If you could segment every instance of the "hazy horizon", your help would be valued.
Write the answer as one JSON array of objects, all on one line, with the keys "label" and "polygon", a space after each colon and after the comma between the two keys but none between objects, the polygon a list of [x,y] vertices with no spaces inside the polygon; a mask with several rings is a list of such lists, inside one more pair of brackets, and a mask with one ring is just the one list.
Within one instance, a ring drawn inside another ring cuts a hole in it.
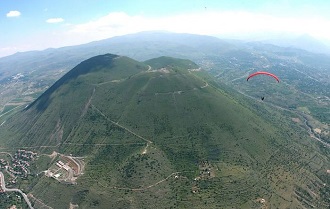
[{"label": "hazy horizon", "polygon": [[330,15],[327,11],[330,6],[330,2],[324,1],[288,1],[284,0],[278,1],[271,0],[260,2],[255,0],[251,1],[238,0],[234,1],[217,1],[205,0],[183,1],[177,2],[172,0],[164,2],[160,1],[153,1],[147,4],[140,0],[130,0],[118,2],[111,2],[103,0],[88,0],[78,3],[74,0],[62,0],[55,2],[48,0],[33,0],[29,2],[21,2],[5,0],[0,4],[1,28],[6,28],[6,32],[0,35],[0,58],[18,52],[34,50],[40,50],[81,44],[122,35],[146,31],[161,30],[179,33],[187,33],[237,39],[271,39],[285,37],[298,37],[304,35],[310,36],[326,44],[330,43],[330,30],[325,26],[330,25]]}]

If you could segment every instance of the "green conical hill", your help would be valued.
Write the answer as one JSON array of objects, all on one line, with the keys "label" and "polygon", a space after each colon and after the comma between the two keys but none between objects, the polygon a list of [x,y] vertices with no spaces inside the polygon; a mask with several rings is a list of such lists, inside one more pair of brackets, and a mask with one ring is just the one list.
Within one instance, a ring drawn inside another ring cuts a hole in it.
[{"label": "green conical hill", "polygon": [[[313,151],[305,140],[300,139],[305,145],[297,143],[299,134],[280,134],[279,123],[286,124],[285,120],[279,121],[278,113],[267,110],[261,105],[256,105],[252,108],[242,98],[234,98],[206,77],[199,67],[192,61],[165,57],[149,60],[143,63],[135,61],[129,58],[109,54],[91,58],[78,65],[60,79],[33,103],[4,123],[0,128],[1,140],[5,146],[29,149],[42,153],[50,153],[54,151],[68,155],[84,157],[86,164],[84,174],[78,178],[77,184],[68,187],[44,176],[36,183],[31,183],[29,188],[32,193],[48,205],[55,208],[67,208],[70,202],[84,208],[251,208],[263,207],[259,203],[260,198],[265,198],[269,206],[282,208],[289,207],[298,208],[306,201],[313,205],[319,199],[306,195],[311,189],[317,194],[321,182],[312,171],[324,169],[326,165],[325,157]],[[262,118],[256,114],[253,108],[269,113],[270,119]],[[52,198],[55,192],[61,201],[56,201]],[[315,159],[310,166],[311,158]],[[40,171],[36,165],[36,173]]]}]

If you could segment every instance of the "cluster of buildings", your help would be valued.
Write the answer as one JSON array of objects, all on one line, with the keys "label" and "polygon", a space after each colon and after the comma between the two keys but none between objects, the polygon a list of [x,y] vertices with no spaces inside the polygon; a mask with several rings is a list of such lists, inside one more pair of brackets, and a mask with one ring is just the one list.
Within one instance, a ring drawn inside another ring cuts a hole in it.
[{"label": "cluster of buildings", "polygon": [[56,165],[52,165],[45,173],[46,176],[51,177],[55,179],[60,182],[65,183],[72,183],[73,171],[69,165],[60,160],[59,160],[54,164]]},{"label": "cluster of buildings", "polygon": [[64,170],[69,171],[70,167],[62,162],[63,161],[59,161],[55,163],[57,164],[56,165],[60,168],[63,168]]},{"label": "cluster of buildings", "polygon": [[4,168],[13,176],[17,177],[26,178],[30,172],[29,169],[31,161],[32,161],[37,157],[37,153],[35,153],[31,151],[21,150],[17,150],[13,156],[12,157],[12,162],[10,163],[7,161],[3,159],[0,159],[0,168]]},{"label": "cluster of buildings", "polygon": [[2,168],[2,169],[6,167],[8,165],[9,165],[8,161],[4,160],[5,159],[0,159],[0,168]]},{"label": "cluster of buildings", "polygon": [[200,174],[195,180],[205,179],[209,179],[215,176],[213,175],[212,170],[213,169],[211,164],[206,160],[201,162],[200,161],[199,168],[200,172],[198,173]]},{"label": "cluster of buildings", "polygon": [[32,160],[33,160],[37,157],[37,153],[35,153],[31,151],[27,151],[23,149],[21,150],[17,150],[15,154],[14,155],[14,159]]}]

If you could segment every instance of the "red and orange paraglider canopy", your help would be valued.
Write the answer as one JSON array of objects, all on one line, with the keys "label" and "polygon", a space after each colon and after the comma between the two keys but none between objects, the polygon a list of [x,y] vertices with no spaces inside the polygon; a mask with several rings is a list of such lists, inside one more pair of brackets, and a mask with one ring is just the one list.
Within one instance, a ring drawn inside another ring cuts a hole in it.
[{"label": "red and orange paraglider canopy", "polygon": [[248,76],[247,81],[251,78],[258,75],[267,75],[272,77],[278,81],[276,82],[279,82],[279,78],[275,75],[271,73],[262,71],[258,71],[260,72],[256,72]]}]

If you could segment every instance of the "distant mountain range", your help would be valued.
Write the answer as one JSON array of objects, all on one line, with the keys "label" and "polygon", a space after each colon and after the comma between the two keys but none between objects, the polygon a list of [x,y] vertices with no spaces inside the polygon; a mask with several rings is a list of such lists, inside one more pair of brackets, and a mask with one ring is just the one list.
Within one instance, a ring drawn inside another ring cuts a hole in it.
[{"label": "distant mountain range", "polygon": [[262,41],[263,43],[267,43],[283,47],[288,47],[306,50],[307,51],[315,53],[320,53],[330,55],[330,47],[322,42],[308,35],[304,35],[296,37],[292,38],[289,38],[285,37],[281,38],[266,40]]},{"label": "distant mountain range", "polygon": [[[218,56],[240,52],[249,52],[246,48],[246,42],[242,41],[222,40],[214,37],[189,34],[181,34],[165,32],[143,32],[139,33],[116,37],[81,45],[64,47],[56,49],[51,48],[41,51],[34,51],[18,53],[10,56],[0,58],[0,78],[6,75],[35,70],[42,69],[43,71],[48,70],[62,69],[69,70],[82,61],[96,55],[108,53],[118,54],[128,56],[141,61],[161,56],[169,56],[192,59],[197,62],[206,57],[212,56]],[[303,36],[293,39],[280,39],[264,40],[263,43],[276,45],[284,47],[282,50],[286,50],[291,47],[290,51],[300,54],[308,54],[308,53],[297,49],[303,49],[321,53],[322,52],[326,53],[328,50],[327,46],[307,36]],[[260,45],[263,42],[251,42],[250,44],[255,43]]]}]

